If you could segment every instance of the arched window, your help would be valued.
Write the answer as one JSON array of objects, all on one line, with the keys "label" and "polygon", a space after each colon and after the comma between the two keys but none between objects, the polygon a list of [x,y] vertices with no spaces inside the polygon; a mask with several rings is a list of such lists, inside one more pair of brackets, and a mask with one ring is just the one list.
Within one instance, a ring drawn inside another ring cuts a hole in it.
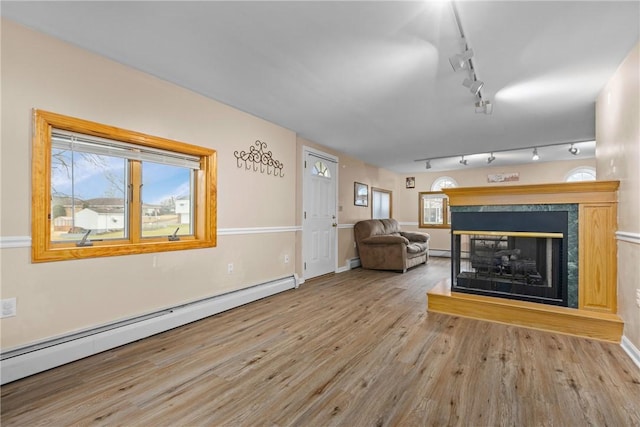
[{"label": "arched window", "polygon": [[319,176],[327,178],[331,178],[331,174],[329,168],[321,161],[316,161],[312,168],[311,173],[312,175]]},{"label": "arched window", "polygon": [[438,178],[433,182],[433,183],[431,187],[431,191],[440,191],[444,188],[450,188],[457,187],[458,185],[456,181],[452,178],[447,176],[443,176]]},{"label": "arched window", "polygon": [[566,182],[596,181],[596,172],[595,168],[589,167],[580,167],[570,171],[566,176],[565,179]]}]

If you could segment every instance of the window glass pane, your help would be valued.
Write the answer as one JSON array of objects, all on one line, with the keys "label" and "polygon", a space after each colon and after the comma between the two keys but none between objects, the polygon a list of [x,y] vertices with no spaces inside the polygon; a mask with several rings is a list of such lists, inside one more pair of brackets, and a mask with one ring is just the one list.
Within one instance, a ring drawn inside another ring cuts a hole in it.
[{"label": "window glass pane", "polygon": [[586,167],[584,168],[580,168],[573,170],[566,178],[566,182],[596,181],[596,173],[595,169]]},{"label": "window glass pane", "polygon": [[423,195],[423,220],[424,224],[444,224],[443,218],[444,204],[444,200],[445,196],[441,195]]},{"label": "window glass pane", "polygon": [[167,236],[173,234],[177,231],[177,235],[193,235],[193,207],[194,203],[192,169],[189,168],[149,162],[142,162],[142,236],[147,237]]},{"label": "window glass pane", "polygon": [[390,218],[391,208],[391,194],[383,191],[378,191],[374,189],[372,192],[372,219],[386,219]]},{"label": "window glass pane", "polygon": [[126,184],[126,160],[118,157],[54,148],[51,153],[51,216],[52,220],[51,241],[81,240],[84,234],[90,231],[89,240],[119,239],[126,238],[127,223]]},{"label": "window glass pane", "polygon": [[457,183],[453,178],[445,176],[436,179],[432,185],[431,190],[432,191],[440,191],[444,188],[452,188],[457,187]]},{"label": "window glass pane", "polygon": [[316,161],[311,171],[312,175],[330,178],[331,176],[330,170],[328,168],[323,162],[319,161]]}]

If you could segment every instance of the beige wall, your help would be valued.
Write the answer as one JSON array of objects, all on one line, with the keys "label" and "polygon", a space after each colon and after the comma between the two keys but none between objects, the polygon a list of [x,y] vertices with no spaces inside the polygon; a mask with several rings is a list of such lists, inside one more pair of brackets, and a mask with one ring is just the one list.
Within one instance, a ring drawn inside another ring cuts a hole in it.
[{"label": "beige wall", "polygon": [[[211,148],[218,150],[218,230],[263,227],[275,229],[296,226],[296,172],[297,166],[295,133],[153,77],[3,20],[1,30],[2,80],[1,237],[30,237],[30,152],[32,107]],[[30,263],[30,247],[2,248],[1,298],[17,297],[17,316],[1,320],[1,347],[6,349],[241,288],[294,274],[297,251],[295,231],[284,231],[264,234],[221,234],[217,248],[37,264]],[[234,151],[247,150],[257,140],[265,141],[276,159],[284,164],[284,179],[237,168]],[[234,263],[234,274],[227,274],[227,263]],[[284,264],[284,254],[291,257],[291,263]]]},{"label": "beige wall", "polygon": [[600,179],[621,181],[618,196],[618,231],[632,237],[626,240],[618,239],[618,313],[625,322],[624,335],[636,348],[640,348],[640,309],[636,304],[637,294],[640,284],[640,135],[640,42],[632,50],[603,90],[597,100],[596,109],[597,172]]}]

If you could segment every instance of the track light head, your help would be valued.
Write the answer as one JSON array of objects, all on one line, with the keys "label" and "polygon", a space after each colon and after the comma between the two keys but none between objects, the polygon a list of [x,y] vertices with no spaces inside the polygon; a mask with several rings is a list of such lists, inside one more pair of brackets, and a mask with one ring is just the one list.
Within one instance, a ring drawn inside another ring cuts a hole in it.
[{"label": "track light head", "polygon": [[472,80],[468,78],[465,78],[463,82],[463,86],[469,88],[470,92],[475,95],[477,96],[484,85],[484,82],[479,80]]},{"label": "track light head", "polygon": [[462,155],[460,160],[459,163],[466,166],[468,163],[468,162],[464,157],[464,155]]},{"label": "track light head", "polygon": [[580,153],[580,149],[576,147],[574,147],[574,144],[571,144],[571,147],[567,150],[573,155],[578,155]]},{"label": "track light head", "polygon": [[493,154],[493,153],[494,152],[490,153],[490,155],[487,159],[487,164],[491,164],[496,158]]},{"label": "track light head", "polygon": [[475,112],[478,113],[491,114],[493,109],[493,104],[488,100],[480,100],[475,103]]},{"label": "track light head", "polygon": [[539,160],[540,158],[537,151],[537,148],[534,148],[533,151],[532,160],[535,161]]},{"label": "track light head", "polygon": [[467,68],[469,59],[473,58],[473,50],[469,49],[462,52],[464,53],[452,55],[449,59],[449,61],[454,71],[458,71]]},{"label": "track light head", "polygon": [[426,164],[425,167],[426,169],[430,169],[431,167],[430,160],[426,160]]}]

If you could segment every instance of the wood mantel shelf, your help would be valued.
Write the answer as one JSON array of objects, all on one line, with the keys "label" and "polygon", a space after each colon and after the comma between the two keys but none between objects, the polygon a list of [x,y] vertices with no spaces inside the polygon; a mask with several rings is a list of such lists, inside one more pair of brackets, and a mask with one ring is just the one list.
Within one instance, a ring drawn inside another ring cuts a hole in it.
[{"label": "wood mantel shelf", "polygon": [[620,342],[624,322],[617,315],[617,247],[615,239],[617,224],[617,191],[620,181],[592,181],[586,182],[528,185],[513,185],[455,188],[442,189],[449,198],[449,206],[527,205],[548,204],[578,204],[578,308],[568,308],[494,297],[451,292],[450,281],[438,285],[427,294],[427,309],[431,311],[499,322],[614,342]]},{"label": "wood mantel shelf", "polygon": [[592,181],[588,182],[561,183],[529,185],[514,185],[471,187],[446,188],[442,191],[449,197],[449,206],[502,205],[543,204],[584,203],[616,203],[619,181]]}]

